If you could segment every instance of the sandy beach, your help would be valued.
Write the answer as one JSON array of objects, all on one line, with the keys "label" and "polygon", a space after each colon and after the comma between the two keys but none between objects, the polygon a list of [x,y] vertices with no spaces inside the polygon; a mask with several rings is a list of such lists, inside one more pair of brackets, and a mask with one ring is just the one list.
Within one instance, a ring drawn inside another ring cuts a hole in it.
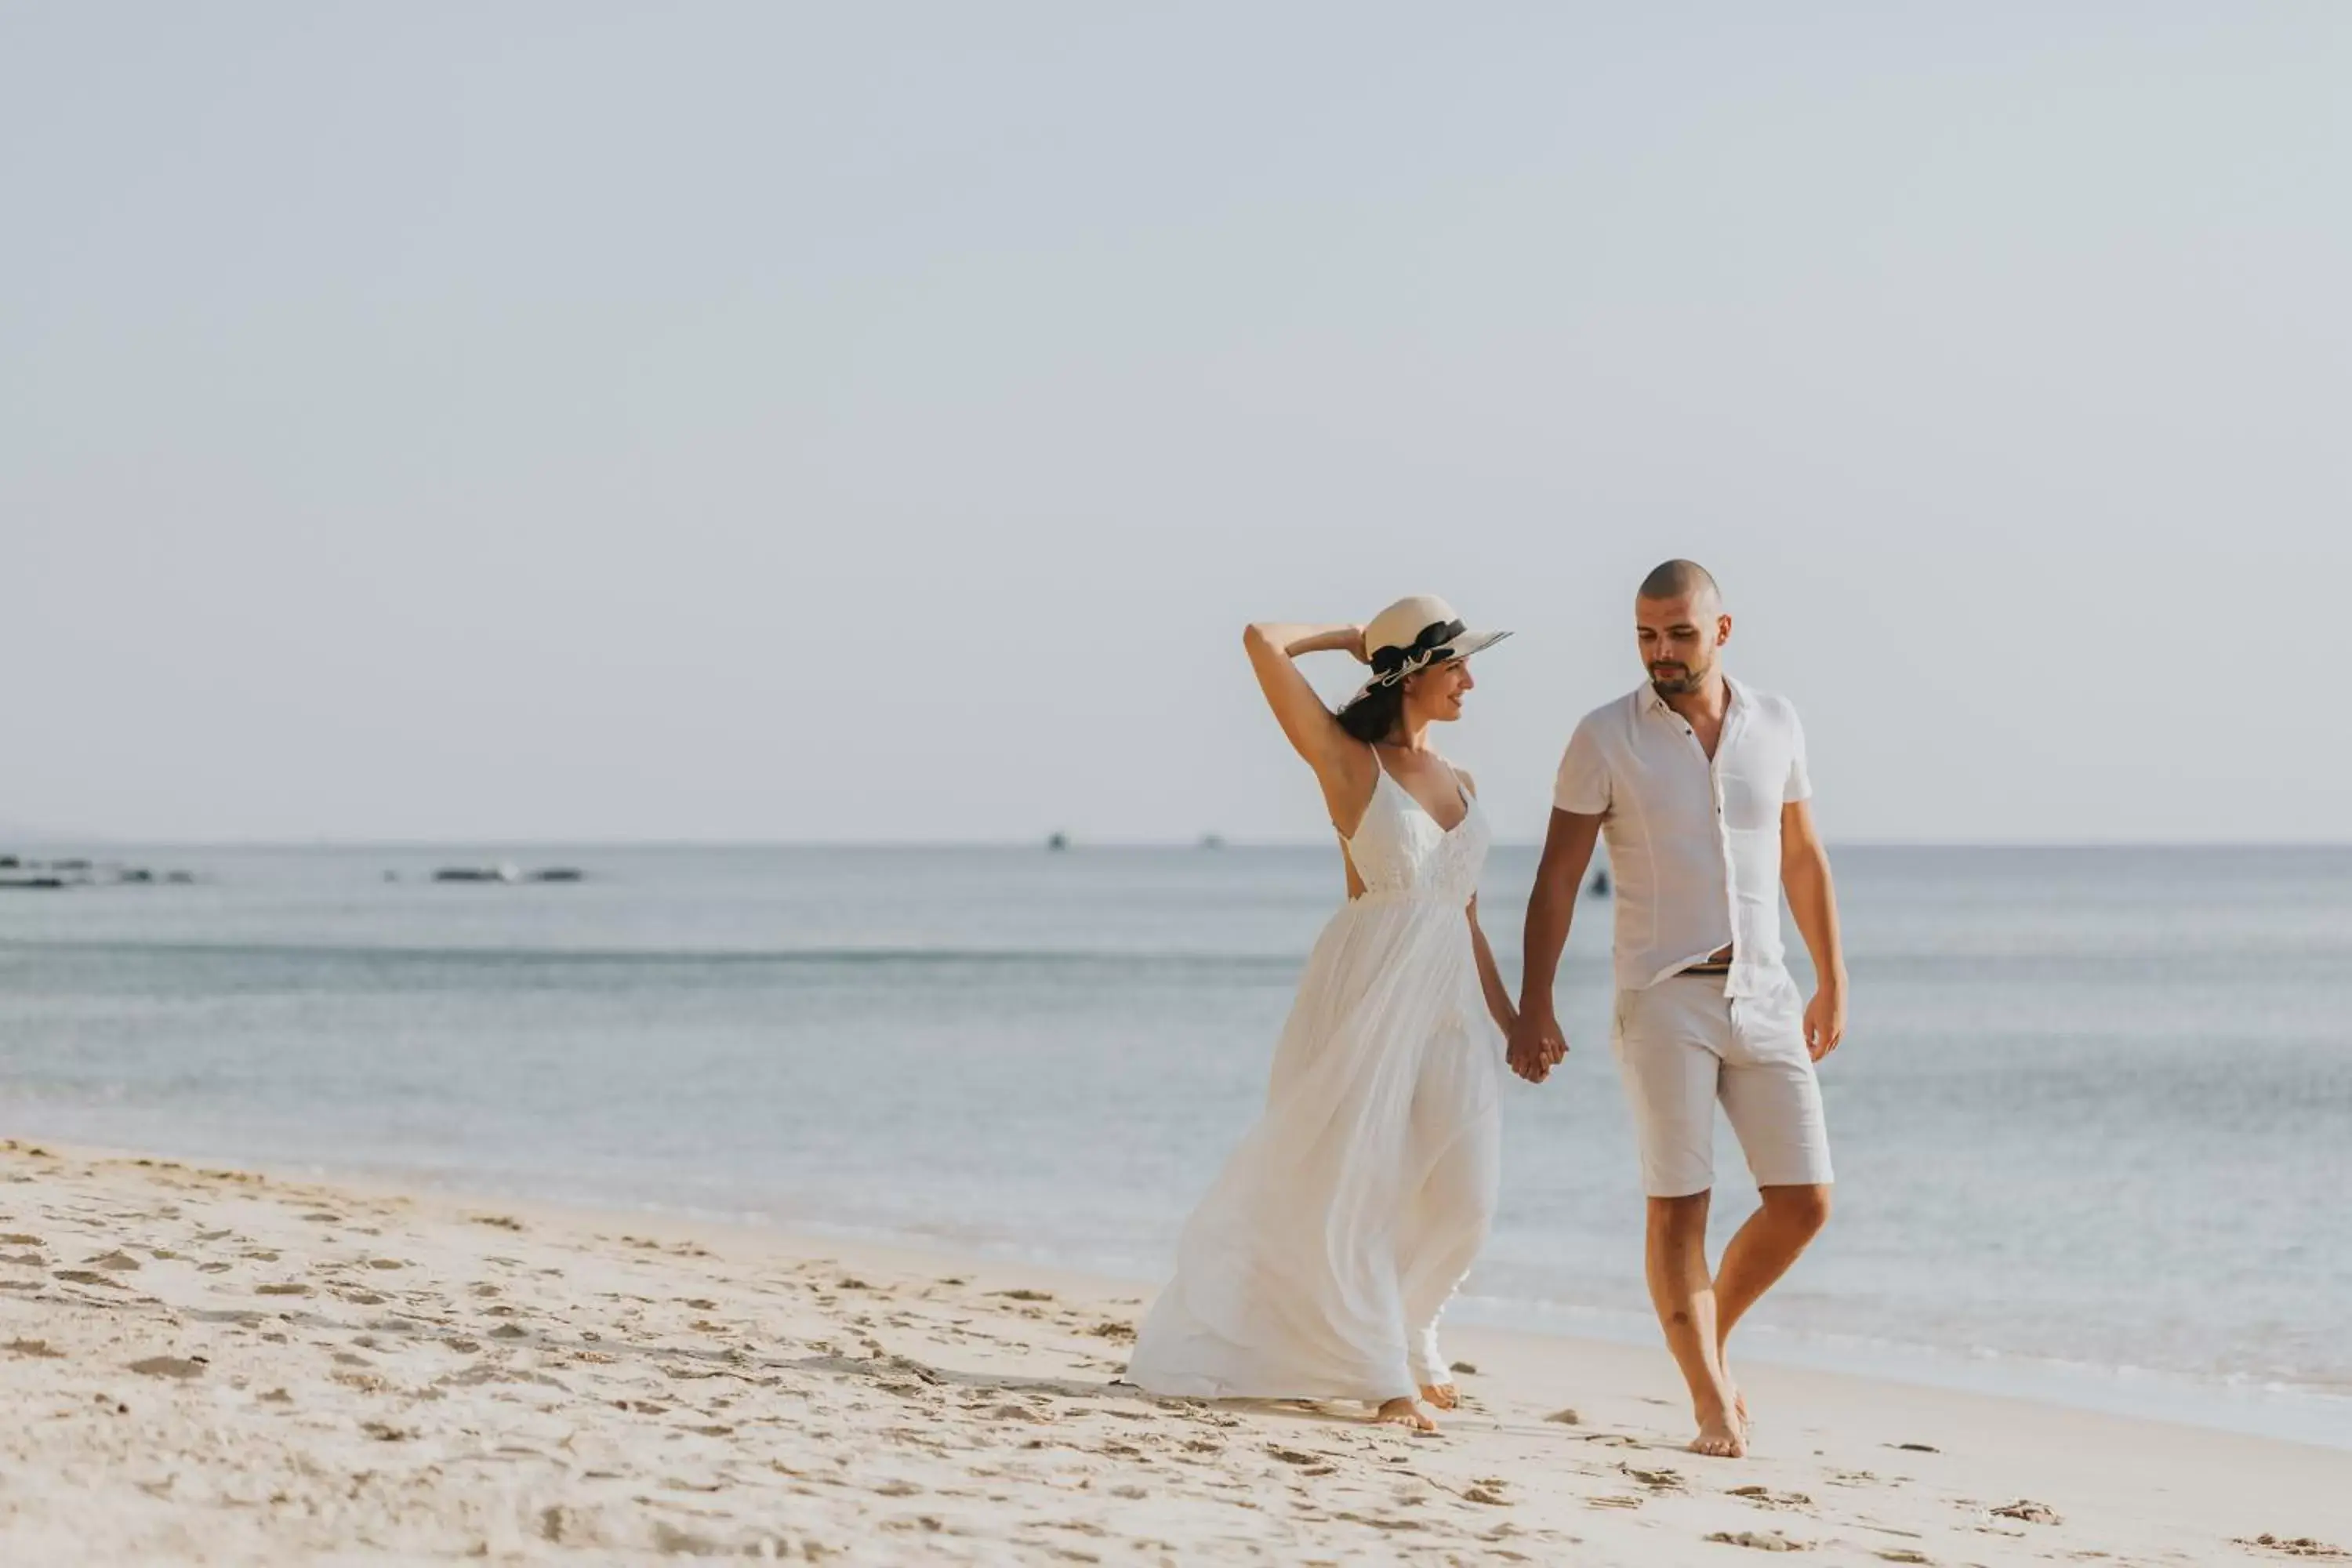
[{"label": "sandy beach", "polygon": [[1349,1407],[1214,1405],[1155,1399],[1115,1384],[1144,1293],[1120,1282],[751,1230],[324,1184],[11,1142],[0,1147],[0,1368],[9,1415],[0,1445],[0,1563],[623,1562],[672,1555],[882,1563],[1737,1563],[1759,1551],[1839,1563],[2352,1562],[2352,1458],[2340,1451],[1818,1373],[1748,1367],[1759,1452],[1744,1462],[1705,1461],[1680,1450],[1685,1421],[1664,1353],[1566,1339],[1464,1331],[1454,1338],[1466,1401],[1435,1437],[1366,1426]]}]

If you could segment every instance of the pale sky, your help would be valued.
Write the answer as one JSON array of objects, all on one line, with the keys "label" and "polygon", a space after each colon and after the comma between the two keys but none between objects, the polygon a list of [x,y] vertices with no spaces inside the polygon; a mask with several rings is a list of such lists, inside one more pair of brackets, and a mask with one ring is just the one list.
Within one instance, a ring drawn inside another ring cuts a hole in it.
[{"label": "pale sky", "polygon": [[1798,702],[1833,839],[2001,840],[2352,838],[2352,745],[2337,666],[2352,537],[2352,8],[2339,4],[1523,5],[44,5],[0,2],[0,821],[134,837],[933,839],[1314,837],[1321,805],[1260,704],[1237,641],[1248,618],[1358,619],[1419,590],[1519,635],[1480,658],[1470,716],[1440,743],[1475,771],[1505,835],[1539,834],[1558,751],[1580,712],[1633,686],[1632,585],[1667,554],[1712,565],[1738,618],[1731,668]]}]

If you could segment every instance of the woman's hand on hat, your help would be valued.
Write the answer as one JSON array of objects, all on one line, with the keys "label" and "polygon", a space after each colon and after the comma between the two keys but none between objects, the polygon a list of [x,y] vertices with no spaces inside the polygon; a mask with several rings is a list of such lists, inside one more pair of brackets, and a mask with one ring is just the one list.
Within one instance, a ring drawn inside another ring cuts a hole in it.
[{"label": "woman's hand on hat", "polygon": [[1301,635],[1287,640],[1282,649],[1286,657],[1296,658],[1308,653],[1325,651],[1345,651],[1360,663],[1367,664],[1370,661],[1364,645],[1363,626],[1341,624],[1311,628],[1296,628]]}]

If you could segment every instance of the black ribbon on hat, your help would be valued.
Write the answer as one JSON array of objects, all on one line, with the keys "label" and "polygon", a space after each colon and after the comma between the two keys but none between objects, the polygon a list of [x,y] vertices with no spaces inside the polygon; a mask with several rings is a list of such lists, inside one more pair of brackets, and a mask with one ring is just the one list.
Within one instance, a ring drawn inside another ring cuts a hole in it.
[{"label": "black ribbon on hat", "polygon": [[1371,651],[1370,662],[1380,683],[1386,684],[1433,659],[1452,654],[1443,646],[1465,635],[1466,627],[1461,620],[1432,623],[1423,628],[1411,646],[1386,646]]}]

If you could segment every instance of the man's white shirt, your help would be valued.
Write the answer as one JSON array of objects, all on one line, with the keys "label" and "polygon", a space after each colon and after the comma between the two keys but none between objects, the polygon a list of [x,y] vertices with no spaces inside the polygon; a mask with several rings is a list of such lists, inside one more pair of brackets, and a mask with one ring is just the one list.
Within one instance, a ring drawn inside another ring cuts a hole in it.
[{"label": "man's white shirt", "polygon": [[1730,701],[1712,763],[1690,725],[1647,684],[1587,715],[1578,725],[1559,765],[1553,803],[1558,809],[1601,817],[1617,888],[1613,967],[1619,991],[1641,991],[1729,945],[1736,954],[1724,992],[1732,998],[1759,995],[1780,981],[1785,963],[1780,916],[1781,807],[1811,796],[1802,731],[1792,705],[1727,678]]}]

